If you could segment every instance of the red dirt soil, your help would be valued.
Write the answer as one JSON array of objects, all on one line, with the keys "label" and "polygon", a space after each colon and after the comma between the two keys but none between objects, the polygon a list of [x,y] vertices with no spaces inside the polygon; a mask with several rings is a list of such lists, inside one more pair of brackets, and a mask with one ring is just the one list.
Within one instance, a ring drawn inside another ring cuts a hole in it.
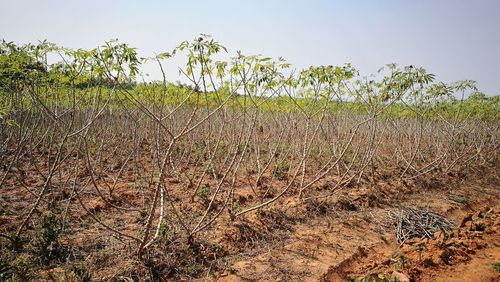
[{"label": "red dirt soil", "polygon": [[[295,225],[294,231],[279,244],[262,247],[259,252],[241,255],[233,265],[229,272],[222,274],[218,281],[349,281],[371,277],[380,279],[367,281],[393,281],[396,275],[400,281],[500,281],[500,273],[493,268],[494,263],[500,263],[500,224],[499,185],[495,179],[486,177],[483,181],[465,181],[456,186],[425,189],[403,195],[391,193],[392,197],[388,197],[384,204],[371,207],[366,203],[368,197],[359,191],[346,192],[337,198],[337,203],[343,203],[344,210],[333,208],[318,216]],[[459,226],[464,218],[472,218],[461,227],[449,234],[437,232],[434,239],[416,239],[406,243],[400,247],[395,241],[394,231],[387,224],[387,212],[399,205],[427,208],[447,217]],[[304,207],[291,205],[289,213],[305,213]],[[347,203],[351,203],[354,211],[350,211]],[[457,199],[467,199],[459,204]]]}]

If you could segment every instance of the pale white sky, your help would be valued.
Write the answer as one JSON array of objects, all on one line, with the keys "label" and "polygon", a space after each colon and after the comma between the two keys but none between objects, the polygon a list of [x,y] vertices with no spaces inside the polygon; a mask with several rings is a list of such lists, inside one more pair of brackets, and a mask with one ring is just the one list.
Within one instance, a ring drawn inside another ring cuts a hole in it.
[{"label": "pale white sky", "polygon": [[[21,43],[34,42],[45,39],[63,46],[78,48],[93,48],[114,37],[137,48],[144,56],[172,49],[181,41],[194,38],[199,33],[211,34],[234,54],[238,49],[247,54],[261,53],[273,57],[282,56],[299,69],[314,65],[338,65],[349,62],[364,74],[372,73],[385,64],[394,62],[403,65],[411,64],[424,67],[444,82],[466,79],[477,80],[480,90],[490,95],[500,94],[500,0],[378,0],[339,1],[317,0],[256,0],[236,1],[224,0],[198,1],[192,0],[174,1],[90,0],[83,1],[53,0],[0,0],[0,38]],[[178,79],[177,69],[173,65],[167,73],[171,82]],[[145,70],[154,77],[160,75],[155,68],[146,66]]]}]

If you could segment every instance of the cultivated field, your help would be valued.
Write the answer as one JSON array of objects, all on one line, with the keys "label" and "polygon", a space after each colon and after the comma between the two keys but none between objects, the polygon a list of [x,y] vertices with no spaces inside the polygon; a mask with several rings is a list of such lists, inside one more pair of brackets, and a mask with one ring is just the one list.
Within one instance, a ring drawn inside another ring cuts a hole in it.
[{"label": "cultivated field", "polygon": [[[0,178],[0,280],[111,281],[215,280],[232,281],[262,280],[323,281],[428,281],[465,278],[469,281],[487,281],[498,279],[500,264],[499,233],[499,177],[500,96],[490,97],[478,92],[474,81],[461,81],[451,84],[440,83],[421,67],[388,65],[371,77],[361,77],[351,65],[313,67],[297,73],[286,61],[238,53],[226,61],[214,59],[228,51],[207,35],[150,58],[139,58],[134,48],[113,41],[93,50],[72,50],[45,43],[19,46],[4,41],[0,46],[1,141]],[[141,65],[153,61],[164,74],[164,62],[173,56],[186,56],[186,65],[179,69],[187,83],[176,85],[164,80],[143,82]],[[59,58],[56,63],[47,62],[50,56]]]}]

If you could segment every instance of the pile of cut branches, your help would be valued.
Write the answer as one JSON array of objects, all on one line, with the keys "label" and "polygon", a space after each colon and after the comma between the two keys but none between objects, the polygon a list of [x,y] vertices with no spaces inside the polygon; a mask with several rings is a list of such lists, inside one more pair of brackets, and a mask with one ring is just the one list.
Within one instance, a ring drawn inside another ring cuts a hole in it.
[{"label": "pile of cut branches", "polygon": [[415,238],[423,239],[426,238],[432,239],[434,233],[441,230],[442,231],[450,230],[455,226],[447,218],[432,212],[427,209],[413,208],[403,208],[396,211],[389,211],[389,218],[395,228],[396,238],[399,244],[403,244],[407,240]]}]

